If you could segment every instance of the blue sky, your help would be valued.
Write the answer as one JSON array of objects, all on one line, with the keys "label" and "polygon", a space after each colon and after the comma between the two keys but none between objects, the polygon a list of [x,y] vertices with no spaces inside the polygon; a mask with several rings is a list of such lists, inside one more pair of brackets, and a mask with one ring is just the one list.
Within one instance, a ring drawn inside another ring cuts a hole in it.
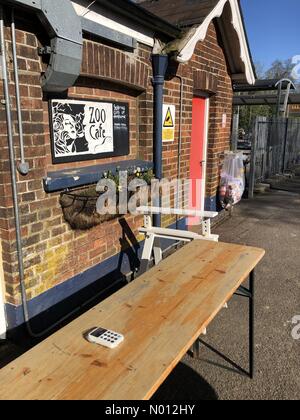
[{"label": "blue sky", "polygon": [[252,53],[255,62],[259,62],[264,66],[264,70],[267,70],[275,59],[285,60],[296,55],[300,55],[300,0],[241,0],[248,35]]}]

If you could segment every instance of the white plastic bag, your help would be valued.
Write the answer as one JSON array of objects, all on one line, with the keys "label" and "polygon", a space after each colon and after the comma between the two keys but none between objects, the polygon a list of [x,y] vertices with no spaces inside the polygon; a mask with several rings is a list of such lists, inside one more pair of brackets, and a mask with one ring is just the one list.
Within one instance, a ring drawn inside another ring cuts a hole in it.
[{"label": "white plastic bag", "polygon": [[221,176],[219,197],[223,208],[228,209],[234,205],[241,201],[243,195],[245,190],[245,177],[244,162],[244,158],[242,153],[230,153],[226,154],[221,172]]}]

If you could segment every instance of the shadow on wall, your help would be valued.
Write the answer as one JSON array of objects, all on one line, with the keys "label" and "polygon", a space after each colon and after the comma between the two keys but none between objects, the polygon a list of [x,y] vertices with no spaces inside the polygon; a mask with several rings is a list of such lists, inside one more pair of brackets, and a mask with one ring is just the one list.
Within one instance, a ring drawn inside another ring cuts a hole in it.
[{"label": "shadow on wall", "polygon": [[213,401],[219,399],[214,389],[197,373],[193,369],[182,363],[180,363],[174,370],[168,378],[152,398],[153,401],[190,401],[209,400]]},{"label": "shadow on wall", "polygon": [[[127,273],[132,272],[132,280],[140,265],[139,255],[141,250],[141,246],[125,219],[120,219],[119,222],[122,228],[122,236],[120,239],[121,250],[119,257],[116,261],[115,269],[88,286],[71,295],[67,298],[52,306],[47,310],[41,313],[29,321],[34,332],[38,333],[46,329],[64,317],[66,319],[57,327],[52,332],[52,333],[58,330],[90,309],[115,293],[128,284],[128,278]],[[42,340],[37,340],[29,339],[25,326],[25,324],[13,330],[9,331],[8,338],[12,340],[17,347],[8,358],[10,362],[21,353],[26,351],[34,345],[46,338],[44,336]]]},{"label": "shadow on wall", "polygon": [[118,269],[120,272],[123,264],[123,260],[125,255],[127,256],[130,266],[130,270],[133,274],[132,275],[132,281],[134,278],[134,274],[138,271],[140,267],[140,263],[139,254],[141,249],[141,245],[137,240],[135,236],[127,222],[123,217],[119,222],[122,228],[122,238],[120,239],[121,251],[120,257],[118,265]]},{"label": "shadow on wall", "polygon": [[[117,269],[109,275],[103,278],[75,294],[57,304],[30,320],[30,324],[33,331],[37,333],[46,329],[64,317],[66,318],[48,334],[40,339],[36,339],[30,338],[27,332],[25,324],[18,327],[13,330],[9,331],[7,336],[8,340],[4,342],[0,349],[0,369],[20,356],[41,342],[54,333],[58,331],[71,322],[91,309],[95,306],[109,297],[128,284],[124,275],[122,278]],[[108,284],[113,285],[110,289],[106,289]]]}]

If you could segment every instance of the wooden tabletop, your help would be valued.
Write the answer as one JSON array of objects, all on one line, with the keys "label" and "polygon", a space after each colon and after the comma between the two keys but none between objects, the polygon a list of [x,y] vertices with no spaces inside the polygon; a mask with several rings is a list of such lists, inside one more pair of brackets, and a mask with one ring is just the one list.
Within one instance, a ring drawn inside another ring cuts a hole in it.
[{"label": "wooden tabletop", "polygon": [[[164,381],[201,334],[264,256],[264,250],[237,245],[200,241],[195,241],[181,249],[157,266],[76,320],[0,371],[0,399],[16,399],[37,400],[59,399],[76,400],[86,399],[109,400],[136,400],[149,399]],[[83,337],[83,333],[94,327],[102,327],[122,333],[126,341],[113,351],[88,343]]]}]

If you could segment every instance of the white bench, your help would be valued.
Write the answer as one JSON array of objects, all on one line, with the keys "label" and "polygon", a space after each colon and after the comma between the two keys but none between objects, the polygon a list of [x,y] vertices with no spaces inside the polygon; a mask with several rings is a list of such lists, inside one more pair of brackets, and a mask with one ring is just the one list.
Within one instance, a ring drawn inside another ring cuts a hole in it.
[{"label": "white bench", "polygon": [[[140,233],[144,234],[146,238],[142,256],[141,269],[142,273],[147,270],[153,254],[154,254],[154,261],[157,266],[162,260],[162,256],[161,239],[173,240],[179,242],[191,242],[195,240],[201,240],[217,242],[219,241],[219,236],[211,234],[211,219],[216,217],[219,213],[215,212],[211,212],[192,210],[177,209],[154,207],[147,207],[143,206],[136,209],[138,213],[144,214],[144,227],[138,230]],[[152,214],[169,215],[174,215],[188,217],[199,217],[199,219],[203,219],[201,223],[202,229],[202,234],[198,234],[193,232],[181,230],[154,227],[152,223]]]}]

